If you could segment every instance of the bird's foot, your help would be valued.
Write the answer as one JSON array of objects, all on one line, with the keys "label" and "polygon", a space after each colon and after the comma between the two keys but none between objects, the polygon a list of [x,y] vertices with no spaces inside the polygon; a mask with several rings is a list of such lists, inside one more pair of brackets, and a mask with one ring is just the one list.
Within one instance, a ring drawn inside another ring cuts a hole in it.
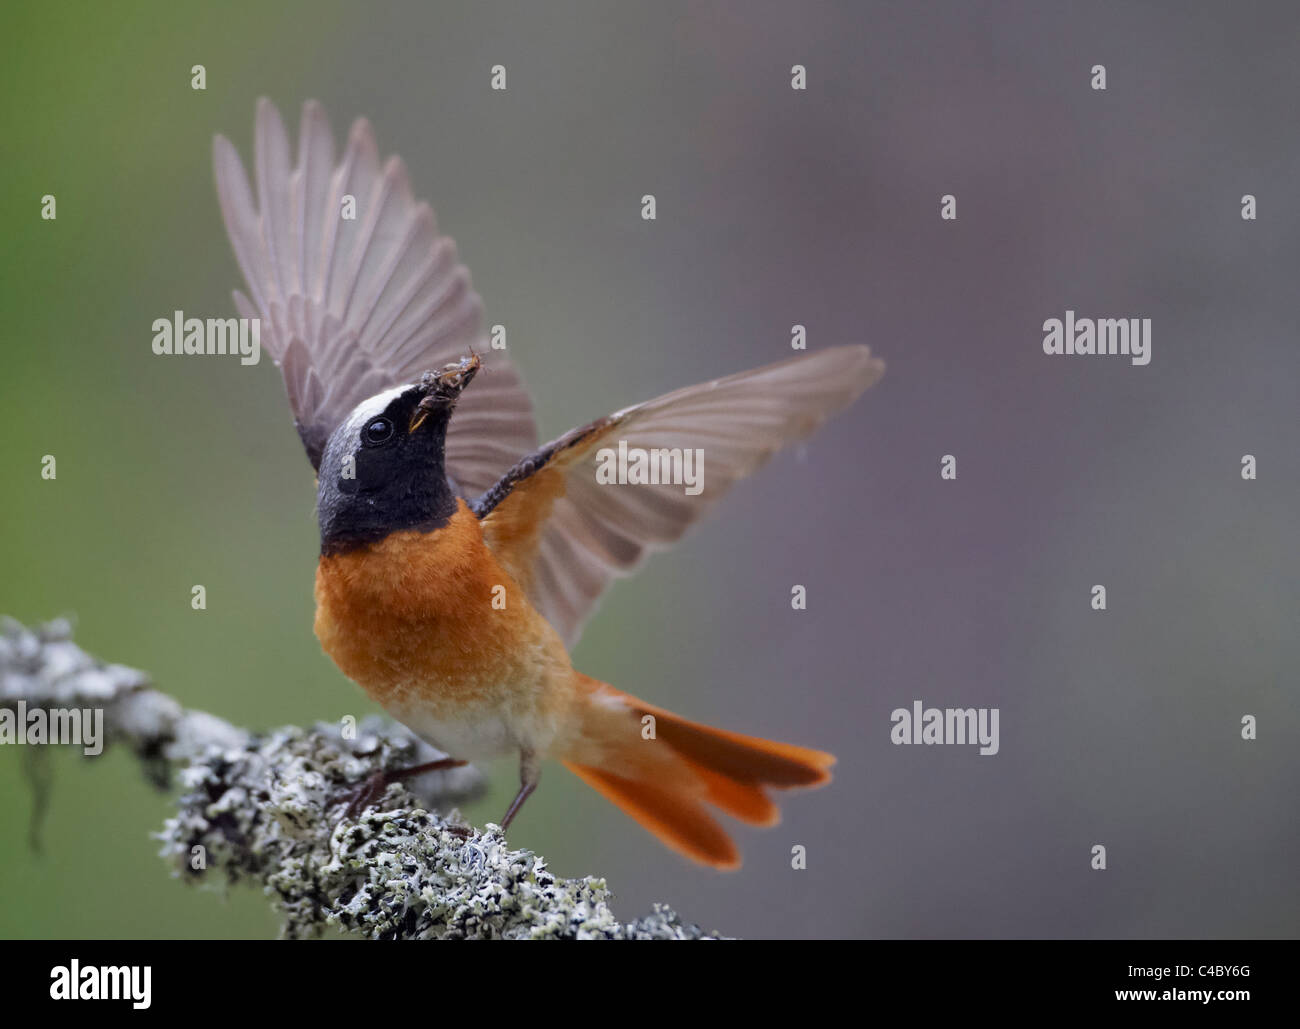
[{"label": "bird's foot", "polygon": [[[464,766],[467,762],[452,758],[445,758],[404,769],[373,772],[355,790],[341,817],[354,821],[364,810],[377,802],[383,795],[389,784],[415,777],[429,772]],[[462,827],[449,827],[449,831],[458,833]],[[471,830],[466,828],[464,834],[468,836]]]}]

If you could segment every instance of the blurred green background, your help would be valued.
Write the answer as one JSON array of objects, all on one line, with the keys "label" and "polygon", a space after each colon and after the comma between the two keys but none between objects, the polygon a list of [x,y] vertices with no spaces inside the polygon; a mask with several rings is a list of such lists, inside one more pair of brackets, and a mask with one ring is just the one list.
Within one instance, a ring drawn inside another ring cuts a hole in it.
[{"label": "blurred green background", "polygon": [[[683,544],[612,590],[574,655],[583,671],[704,722],[835,750],[842,760],[831,788],[788,800],[779,830],[738,832],[747,866],[723,877],[681,861],[555,765],[511,831],[511,842],[542,852],[560,875],[606,874],[626,919],[665,899],[690,919],[740,935],[1294,935],[1297,923],[1297,637],[1296,268],[1300,18],[1292,5],[1203,5],[531,4],[53,4],[14,0],[0,14],[4,157],[1,163],[0,610],[30,623],[68,613],[90,652],[146,670],[182,702],[254,728],[366,714],[372,707],[321,653],[312,633],[313,485],[272,365],[151,354],[155,317],[232,315],[237,276],[212,187],[211,136],[225,132],[249,162],[255,98],[275,99],[294,137],[302,100],[321,99],[340,139],[355,115],[372,119],[382,152],[405,156],[417,195],[432,201],[534,393],[543,437],[671,388],[785,357],[792,323],[806,323],[813,345],[869,341],[890,363],[884,382],[803,450],[780,458]],[[171,882],[150,838],[170,808],[120,752],[89,763],[58,753],[43,854],[25,844],[31,799],[19,754],[0,750],[0,937],[267,937],[277,926],[264,898],[240,889],[223,898]],[[1152,366],[1043,358],[1040,323],[1065,311],[1155,319]],[[889,745],[889,711],[912,701],[1002,707],[1001,755]],[[507,760],[488,767],[493,791],[466,811],[476,822],[499,818],[515,787]],[[1094,581],[1110,587],[1112,611],[1096,617],[1085,606]],[[1261,481],[1243,485],[1236,471],[1243,452],[1260,456]],[[1236,725],[1246,711],[1261,718],[1260,741],[1242,745]],[[1093,842],[1111,846],[1112,871],[1087,868]],[[959,454],[959,483],[939,482],[943,453]],[[958,194],[959,221],[939,222],[939,196]],[[1258,223],[1238,217],[1243,192],[1261,197]],[[790,91],[789,67],[808,65],[810,92]],[[1109,66],[1107,93],[1087,89],[1089,67]],[[809,846],[809,871],[790,872],[791,844]],[[790,612],[789,587],[809,586],[809,611]],[[494,63],[508,66],[509,90],[487,89]],[[658,222],[638,219],[646,192],[658,195]],[[43,194],[57,195],[58,221],[39,219]],[[57,481],[39,479],[43,454],[58,458]],[[207,611],[190,609],[192,584],[207,587]],[[189,88],[195,63],[207,67],[207,91]]]}]

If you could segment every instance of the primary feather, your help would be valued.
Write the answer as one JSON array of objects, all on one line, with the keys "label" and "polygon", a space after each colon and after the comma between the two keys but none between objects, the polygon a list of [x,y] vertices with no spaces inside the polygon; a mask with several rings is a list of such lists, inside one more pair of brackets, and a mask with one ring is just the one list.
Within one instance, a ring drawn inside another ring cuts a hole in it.
[{"label": "primary feather", "polygon": [[[279,111],[265,98],[258,103],[255,134],[255,194],[233,145],[221,135],[214,140],[214,163],[219,200],[234,252],[249,290],[234,296],[242,317],[262,319],[263,342],[283,374],[298,431],[315,469],[331,431],[363,400],[478,350],[488,371],[462,399],[447,437],[447,471],[464,495],[472,496],[488,488],[519,455],[537,445],[531,402],[508,358],[486,347],[481,321],[482,306],[451,239],[439,233],[431,207],[414,199],[403,162],[395,156],[382,165],[370,125],[363,118],[354,123],[345,150],[336,163],[334,141],[322,108],[314,102],[304,104],[296,164]],[[344,198],[355,200],[355,218],[344,218]]]},{"label": "primary feather", "polygon": [[[883,374],[884,365],[864,345],[829,348],[676,391],[614,413],[577,431],[577,443],[568,444],[568,434],[540,451],[550,455],[542,471],[523,480],[484,520],[485,537],[529,591],[530,598],[571,647],[601,592],[613,577],[631,572],[648,552],[670,546],[739,479],[749,475],[781,448],[812,433],[826,419],[846,407]],[[703,490],[693,496],[678,484],[610,484],[598,482],[597,463],[601,449],[615,446],[625,440],[629,450],[696,449],[703,453]]]}]

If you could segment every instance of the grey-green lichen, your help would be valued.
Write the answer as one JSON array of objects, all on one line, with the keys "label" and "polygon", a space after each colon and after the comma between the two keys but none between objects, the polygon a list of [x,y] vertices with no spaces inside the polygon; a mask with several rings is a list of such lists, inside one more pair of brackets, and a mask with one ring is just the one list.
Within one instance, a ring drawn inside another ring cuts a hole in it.
[{"label": "grey-green lichen", "polygon": [[391,722],[368,718],[348,740],[334,724],[251,733],[205,713],[189,711],[151,686],[145,673],[99,661],[75,647],[66,621],[31,630],[5,618],[0,623],[0,705],[102,706],[108,741],[129,743],[159,785],[173,769],[183,788],[176,813],[161,831],[162,853],[178,875],[194,882],[260,883],[283,914],[285,938],[311,937],[330,927],[372,939],[681,939],[720,938],[683,922],[666,906],[632,923],[621,923],[609,908],[610,893],[603,878],[561,879],[551,875],[540,855],[510,848],[495,824],[480,832],[465,824],[450,806],[480,793],[483,777],[471,766],[430,773],[411,785],[391,784],[380,801],[352,820],[344,814],[356,788],[372,773],[430,761],[441,755]]}]

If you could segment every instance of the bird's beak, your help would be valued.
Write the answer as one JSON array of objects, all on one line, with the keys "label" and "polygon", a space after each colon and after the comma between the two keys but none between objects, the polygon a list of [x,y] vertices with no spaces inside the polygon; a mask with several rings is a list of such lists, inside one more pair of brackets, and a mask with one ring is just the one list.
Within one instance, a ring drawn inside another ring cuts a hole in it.
[{"label": "bird's beak", "polygon": [[481,367],[481,359],[471,351],[470,356],[446,367],[439,373],[429,372],[422,377],[421,384],[426,392],[413,413],[408,429],[408,434],[414,432],[427,418],[432,409],[440,403],[452,404]]}]

